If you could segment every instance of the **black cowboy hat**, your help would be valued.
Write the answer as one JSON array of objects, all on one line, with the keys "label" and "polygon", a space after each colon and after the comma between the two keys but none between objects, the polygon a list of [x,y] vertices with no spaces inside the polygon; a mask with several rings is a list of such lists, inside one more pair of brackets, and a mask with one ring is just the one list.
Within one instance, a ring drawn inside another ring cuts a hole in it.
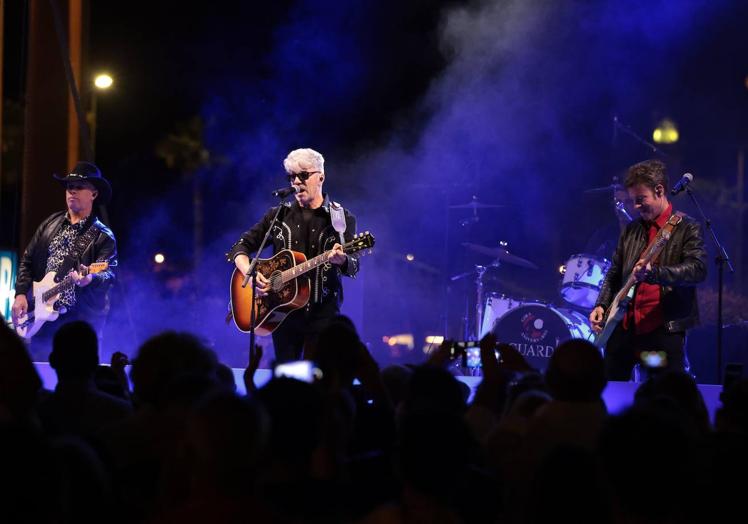
[{"label": "black cowboy hat", "polygon": [[84,161],[79,161],[68,175],[63,177],[53,174],[55,179],[65,186],[67,183],[77,181],[85,181],[90,183],[95,187],[99,194],[97,199],[98,203],[104,204],[108,202],[112,195],[112,191],[110,183],[102,175],[98,167],[92,163]]}]

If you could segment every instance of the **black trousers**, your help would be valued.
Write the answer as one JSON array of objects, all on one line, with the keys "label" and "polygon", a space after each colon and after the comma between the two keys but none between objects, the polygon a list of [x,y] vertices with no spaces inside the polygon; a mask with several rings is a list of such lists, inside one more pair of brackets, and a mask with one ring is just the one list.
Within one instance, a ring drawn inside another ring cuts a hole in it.
[{"label": "black trousers", "polygon": [[312,304],[307,307],[297,310],[289,314],[278,328],[272,334],[275,356],[275,363],[282,363],[302,359],[305,347],[315,344],[318,337],[321,332],[339,312],[339,308],[336,302],[328,301],[318,304]]},{"label": "black trousers", "polygon": [[[614,330],[606,346],[604,358],[606,375],[608,380],[623,381],[630,381],[635,364],[640,364],[640,368],[647,376],[666,369],[681,371],[688,371],[689,365],[685,350],[686,335],[684,332],[670,333],[662,326],[649,333],[636,335],[632,325],[628,330],[623,329],[621,322]],[[654,352],[665,352],[665,360],[656,367],[652,367],[642,360],[642,353]]]}]

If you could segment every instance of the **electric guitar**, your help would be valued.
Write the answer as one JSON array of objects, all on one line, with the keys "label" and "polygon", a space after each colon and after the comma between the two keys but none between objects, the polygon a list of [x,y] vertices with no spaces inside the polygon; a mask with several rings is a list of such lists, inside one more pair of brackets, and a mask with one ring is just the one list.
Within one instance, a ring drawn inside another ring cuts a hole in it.
[{"label": "electric guitar", "polygon": [[[327,263],[332,255],[331,249],[307,261],[305,254],[289,250],[282,250],[269,259],[259,259],[256,266],[257,270],[270,281],[271,288],[267,295],[253,298],[252,285],[242,286],[245,277],[237,268],[233,272],[230,285],[231,313],[238,329],[243,332],[249,332],[251,327],[252,304],[255,304],[255,333],[262,336],[272,333],[291,312],[307,305],[310,295],[310,279],[303,275],[323,264]],[[354,236],[353,240],[343,245],[343,251],[347,254],[359,253],[372,248],[375,242],[374,236],[367,232]]]},{"label": "electric guitar", "polygon": [[[45,322],[52,322],[58,319],[61,312],[54,309],[54,305],[62,293],[72,288],[75,284],[72,276],[68,275],[59,283],[55,281],[56,272],[52,271],[46,274],[40,282],[33,282],[33,287],[28,301],[29,303],[28,311],[16,320],[15,329],[18,335],[27,340],[31,339],[41,328]],[[80,275],[94,274],[107,270],[109,266],[108,262],[93,263],[79,271]]]},{"label": "electric guitar", "polygon": [[[635,288],[637,283],[636,276],[632,271],[623,286],[615,296],[605,315],[606,319],[605,324],[602,330],[596,337],[594,342],[599,348],[604,349],[615,328],[622,320],[634,295]],[[682,215],[678,213],[671,215],[667,222],[648,246],[641,258],[645,265],[655,261],[670,238],[673,230],[682,220]]]}]

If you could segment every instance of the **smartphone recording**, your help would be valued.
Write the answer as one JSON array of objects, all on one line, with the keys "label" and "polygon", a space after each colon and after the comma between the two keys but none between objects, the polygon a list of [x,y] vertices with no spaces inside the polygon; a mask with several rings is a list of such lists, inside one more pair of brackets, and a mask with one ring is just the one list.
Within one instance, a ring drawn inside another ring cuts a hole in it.
[{"label": "smartphone recording", "polygon": [[312,361],[304,360],[296,361],[278,364],[274,367],[274,377],[286,377],[310,383],[320,379],[322,375],[321,371]]}]

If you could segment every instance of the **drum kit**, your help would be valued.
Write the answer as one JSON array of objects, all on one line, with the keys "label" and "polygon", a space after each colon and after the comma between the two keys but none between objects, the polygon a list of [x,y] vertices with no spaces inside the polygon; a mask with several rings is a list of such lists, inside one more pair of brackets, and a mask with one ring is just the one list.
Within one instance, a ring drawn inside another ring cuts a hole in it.
[{"label": "drum kit", "polygon": [[[532,367],[541,370],[545,369],[554,350],[561,342],[574,338],[593,340],[594,336],[587,316],[595,303],[610,263],[607,259],[589,254],[572,254],[561,268],[562,278],[558,288],[563,305],[554,305],[541,300],[521,299],[503,294],[484,291],[484,276],[488,267],[500,267],[503,263],[536,271],[539,267],[532,262],[508,251],[506,243],[500,242],[498,246],[488,246],[466,242],[461,245],[470,251],[494,259],[487,266],[479,265],[472,271],[454,276],[452,281],[475,274],[475,315],[477,340],[492,331],[499,340],[515,346]],[[477,209],[491,207],[503,207],[481,204],[473,196],[473,202],[451,208],[473,209],[472,221],[478,222]]]}]

